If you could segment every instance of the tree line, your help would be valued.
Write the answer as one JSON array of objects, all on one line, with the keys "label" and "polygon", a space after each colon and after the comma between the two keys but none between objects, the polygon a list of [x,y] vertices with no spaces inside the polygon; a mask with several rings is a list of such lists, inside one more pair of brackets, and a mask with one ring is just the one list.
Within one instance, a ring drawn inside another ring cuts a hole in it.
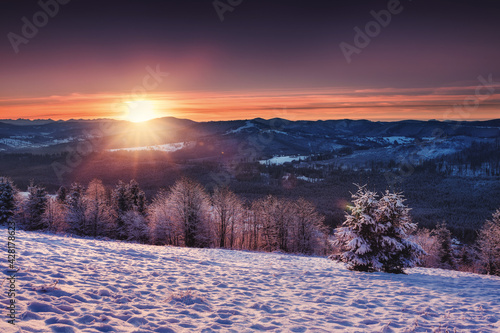
[{"label": "tree line", "polygon": [[192,247],[213,247],[309,254],[327,254],[329,229],[324,225],[324,218],[312,203],[301,198],[296,200],[280,198],[270,195],[252,202],[246,202],[226,187],[215,188],[210,195],[202,185],[188,178],[181,178],[169,189],[159,191],[149,204],[146,195],[135,180],[128,182],[119,181],[114,188],[106,188],[98,178],[93,180],[86,186],[74,182],[70,188],[61,187],[55,195],[49,195],[43,186],[32,183],[28,186],[27,193],[19,192],[11,181],[5,177],[0,177],[0,224],[4,224],[12,218],[24,230],[46,230],[59,233],[69,233],[81,236],[102,237],[159,245],[168,245]]},{"label": "tree line", "polygon": [[181,178],[168,189],[160,190],[149,204],[144,192],[134,179],[127,183],[120,181],[112,188],[105,187],[100,180],[94,179],[86,186],[74,182],[69,189],[61,187],[55,195],[49,195],[42,186],[32,183],[28,187],[27,193],[20,192],[8,177],[0,177],[0,225],[4,225],[13,220],[24,230],[45,230],[58,233],[70,233],[81,236],[104,237],[148,244],[193,247],[212,247],[262,251],[325,255],[333,253],[331,258],[346,262],[349,269],[364,271],[380,271],[403,274],[405,268],[417,265],[474,272],[478,273],[500,275],[500,210],[496,211],[483,225],[479,231],[476,243],[469,245],[461,244],[453,238],[445,223],[441,221],[434,230],[418,228],[412,221],[403,194],[386,192],[380,196],[363,186],[352,196],[353,202],[343,224],[330,233],[324,222],[324,216],[317,212],[315,205],[302,198],[291,200],[270,195],[251,201],[245,201],[227,187],[217,187],[209,194],[202,185],[188,178]]}]

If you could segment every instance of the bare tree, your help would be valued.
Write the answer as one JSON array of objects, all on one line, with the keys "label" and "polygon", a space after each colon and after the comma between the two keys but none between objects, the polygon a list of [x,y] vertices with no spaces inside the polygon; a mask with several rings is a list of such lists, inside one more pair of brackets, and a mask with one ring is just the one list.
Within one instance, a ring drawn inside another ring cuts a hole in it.
[{"label": "bare tree", "polygon": [[288,245],[289,237],[289,228],[292,224],[293,216],[293,211],[291,202],[285,199],[277,198],[270,195],[268,197],[255,201],[253,206],[255,222],[254,226],[261,230],[260,247],[267,251],[289,251]]},{"label": "bare tree", "polygon": [[260,213],[264,210],[265,200],[261,199],[252,202],[250,212],[248,219],[249,228],[248,247],[251,250],[258,250],[261,242],[260,237],[261,239],[261,231],[263,227],[263,219]]},{"label": "bare tree", "polygon": [[233,249],[235,238],[235,228],[237,228],[242,216],[243,204],[239,197],[226,187],[216,188],[211,198],[212,207],[214,216],[213,221],[216,228],[216,241],[218,246],[222,248],[228,247]]},{"label": "bare tree", "polygon": [[302,198],[301,198],[294,202],[292,208],[293,212],[293,223],[290,229],[290,234],[291,251],[307,254],[310,254],[322,252],[325,243],[328,230],[324,223],[324,217],[317,212],[314,204]]}]

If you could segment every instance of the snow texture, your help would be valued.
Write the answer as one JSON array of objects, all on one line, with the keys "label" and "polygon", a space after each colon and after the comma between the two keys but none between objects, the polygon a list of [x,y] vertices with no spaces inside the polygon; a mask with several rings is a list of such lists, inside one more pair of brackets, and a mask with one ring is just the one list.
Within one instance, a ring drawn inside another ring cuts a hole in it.
[{"label": "snow texture", "polygon": [[[17,231],[18,271],[17,277],[17,314],[21,319],[15,328],[6,322],[6,314],[0,322],[0,332],[43,332],[341,332],[454,332],[500,332],[500,278],[446,270],[417,268],[409,269],[407,275],[353,272],[346,269],[344,264],[318,257],[308,257],[270,253],[259,253],[213,249],[195,249],[142,245],[112,241],[85,239]],[[6,286],[2,285],[0,303],[8,304]],[[7,229],[1,228],[0,237],[7,240]],[[1,260],[1,270],[6,273],[7,260]]]}]

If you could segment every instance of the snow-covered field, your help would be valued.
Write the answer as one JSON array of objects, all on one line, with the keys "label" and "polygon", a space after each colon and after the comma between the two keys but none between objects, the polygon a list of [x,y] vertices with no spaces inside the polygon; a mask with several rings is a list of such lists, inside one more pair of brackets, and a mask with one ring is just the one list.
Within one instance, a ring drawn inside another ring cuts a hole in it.
[{"label": "snow-covered field", "polygon": [[[18,231],[16,245],[20,270],[17,275],[17,315],[21,318],[15,330],[6,321],[6,309],[1,317],[0,328],[2,332],[189,332],[455,332],[500,332],[500,278],[433,269],[412,268],[407,275],[350,272],[341,264],[323,258],[210,249],[195,249],[147,246],[125,243],[64,237]],[[1,269],[6,274],[6,229],[0,229],[5,256],[1,261]],[[0,302],[7,305],[6,283],[1,285]],[[57,281],[56,288],[50,287]]]}]

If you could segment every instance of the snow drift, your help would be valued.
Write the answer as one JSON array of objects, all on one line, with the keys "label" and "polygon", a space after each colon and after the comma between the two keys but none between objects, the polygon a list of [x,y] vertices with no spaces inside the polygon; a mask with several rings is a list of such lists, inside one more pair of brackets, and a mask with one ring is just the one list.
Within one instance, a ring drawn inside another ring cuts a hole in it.
[{"label": "snow drift", "polygon": [[[287,255],[276,253],[258,253],[211,249],[195,249],[142,245],[112,241],[86,239],[17,231],[17,262],[19,269],[16,283],[17,293],[16,298],[18,322],[16,328],[7,323],[7,311],[4,307],[0,328],[2,332],[52,332],[335,332],[428,332],[432,331],[485,332],[500,332],[500,277],[484,276],[447,270],[416,268],[408,270],[408,275],[352,272],[346,269],[345,265],[322,258]],[[9,301],[4,283],[0,297],[0,302],[7,306]],[[7,259],[0,262],[2,272],[7,275]],[[0,229],[1,238],[7,240],[7,229]],[[3,247],[6,257],[6,240]]]}]

